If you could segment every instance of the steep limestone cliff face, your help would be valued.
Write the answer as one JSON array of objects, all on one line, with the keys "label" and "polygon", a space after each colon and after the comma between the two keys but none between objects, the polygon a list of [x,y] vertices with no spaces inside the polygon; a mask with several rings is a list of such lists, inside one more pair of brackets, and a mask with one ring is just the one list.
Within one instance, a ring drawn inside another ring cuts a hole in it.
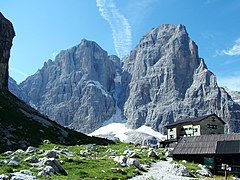
[{"label": "steep limestone cliff face", "polygon": [[100,127],[104,121],[110,118],[115,112],[115,102],[112,94],[115,89],[115,84],[114,79],[116,75],[117,65],[121,61],[115,56],[108,56],[107,52],[94,42],[85,40],[82,40],[80,44],[70,49],[62,51],[57,55],[55,61],[50,60],[44,64],[43,68],[20,84],[20,88],[25,92],[28,98],[27,102],[52,119],[55,120],[62,125],[70,127],[83,132],[90,132]]},{"label": "steep limestone cliff face", "polygon": [[240,132],[240,105],[234,102],[227,92],[222,88],[218,87],[215,75],[206,66],[203,59],[199,57],[197,45],[189,37],[185,27],[182,25],[174,25],[166,24],[153,29],[144,36],[134,50],[126,57],[121,62],[119,58],[115,56],[108,56],[106,51],[100,48],[95,42],[84,40],[78,45],[70,49],[60,52],[56,57],[55,61],[50,60],[35,74],[31,76],[18,86],[21,91],[22,99],[46,115],[55,120],[62,125],[67,126],[86,133],[93,131],[110,121],[114,119],[122,119],[126,118],[128,126],[132,128],[137,128],[143,125],[147,125],[162,133],[166,131],[164,126],[178,119],[193,116],[198,116],[215,113],[227,122],[227,131],[232,132]]},{"label": "steep limestone cliff face", "polygon": [[124,113],[128,121],[128,125],[132,128],[137,128],[143,125],[149,125],[154,129],[164,133],[164,126],[169,123],[177,119],[192,116],[198,116],[210,113],[216,113],[226,121],[231,131],[235,132],[240,131],[237,125],[240,118],[240,107],[232,101],[231,97],[222,89],[218,87],[214,74],[209,71],[204,63],[203,59],[199,58],[196,44],[190,39],[184,25],[170,25],[166,24],[152,30],[142,38],[137,46],[131,53],[129,57],[125,58],[123,77],[123,82],[128,82],[125,85],[123,94],[129,94],[124,106]]},{"label": "steep limestone cliff face", "polygon": [[3,16],[1,12],[0,13],[0,89],[8,89],[8,63],[10,56],[10,50],[12,46],[12,41],[15,35],[15,31],[14,31],[12,23]]},{"label": "steep limestone cliff face", "polygon": [[224,88],[236,103],[240,104],[240,91],[236,91],[228,89],[229,88],[225,87]]}]

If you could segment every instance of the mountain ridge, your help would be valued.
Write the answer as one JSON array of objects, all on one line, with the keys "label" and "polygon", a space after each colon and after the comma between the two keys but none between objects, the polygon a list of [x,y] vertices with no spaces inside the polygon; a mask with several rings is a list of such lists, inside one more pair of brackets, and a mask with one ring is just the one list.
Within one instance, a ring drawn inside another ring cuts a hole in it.
[{"label": "mountain ridge", "polygon": [[124,57],[122,61],[116,56],[110,56],[98,45],[92,41],[82,40],[80,44],[69,49],[61,52],[57,55],[55,61],[50,60],[44,64],[43,68],[20,84],[20,88],[27,96],[29,104],[34,104],[38,110],[53,119],[63,119],[64,121],[58,123],[75,129],[80,131],[89,133],[99,128],[117,112],[118,107],[121,111],[121,118],[119,121],[127,120],[128,126],[135,129],[143,125],[147,125],[162,133],[165,132],[165,125],[178,119],[191,116],[199,116],[212,113],[215,113],[227,122],[227,131],[232,132],[239,132],[240,106],[232,100],[228,93],[222,88],[218,87],[215,75],[208,69],[203,59],[199,57],[197,44],[190,38],[184,25],[178,25],[165,24],[155,28],[151,29],[140,41],[138,45],[134,48],[128,56]]},{"label": "mountain ridge", "polygon": [[[11,93],[8,89],[12,90],[19,91],[18,96],[23,95],[21,92],[21,88],[18,87],[13,79],[8,77],[8,64],[10,56],[10,50],[12,45],[12,41],[15,34],[14,29],[12,23],[8,20],[0,12],[0,26],[1,30],[0,37],[0,101],[0,151],[1,153],[8,150],[15,150],[20,148],[25,149],[30,146],[37,146],[43,143],[44,140],[48,140],[50,142],[58,144],[70,145],[85,144],[89,143],[104,144],[114,143],[105,139],[90,137],[82,133],[74,131],[60,125],[41,114],[36,110],[21,100]],[[8,88],[8,83],[11,86]]]}]

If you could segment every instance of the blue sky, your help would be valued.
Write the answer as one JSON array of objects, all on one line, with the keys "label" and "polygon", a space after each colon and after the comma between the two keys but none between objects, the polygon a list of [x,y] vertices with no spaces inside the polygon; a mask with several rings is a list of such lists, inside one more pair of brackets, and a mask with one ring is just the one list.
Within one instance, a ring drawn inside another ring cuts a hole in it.
[{"label": "blue sky", "polygon": [[142,36],[152,28],[164,24],[185,24],[190,37],[195,41],[199,48],[199,56],[205,59],[207,66],[217,77],[218,82],[220,86],[227,86],[231,89],[240,90],[240,0],[126,0],[20,0],[0,0],[0,11],[13,23],[16,33],[14,40],[14,44],[11,51],[10,68],[10,74],[18,83],[24,80],[28,76],[33,74],[42,67],[44,62],[53,58],[61,50],[70,48],[80,43],[81,39],[93,40],[109,53],[123,56],[136,46]]}]

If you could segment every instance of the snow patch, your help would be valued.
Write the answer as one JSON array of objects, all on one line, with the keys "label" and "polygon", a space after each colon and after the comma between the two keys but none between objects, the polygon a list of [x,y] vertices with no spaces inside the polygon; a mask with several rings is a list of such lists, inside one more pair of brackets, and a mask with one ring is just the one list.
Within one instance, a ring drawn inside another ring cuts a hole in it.
[{"label": "snow patch", "polygon": [[115,138],[119,138],[120,141],[125,142],[128,137],[127,133],[130,132],[139,132],[147,134],[155,137],[163,141],[164,140],[166,139],[166,136],[156,131],[155,131],[150,127],[144,125],[139,128],[135,130],[128,128],[127,128],[125,123],[113,123],[109,124],[100,128],[93,132],[87,135],[94,136],[100,136],[100,137],[105,135],[111,135],[115,137]]},{"label": "snow patch", "polygon": [[150,127],[145,125],[144,125],[139,128],[135,130],[135,131],[144,133],[155,137],[161,140],[162,141],[166,140],[167,139],[166,135],[162,135],[162,134],[154,130]]},{"label": "snow patch", "polygon": [[88,135],[93,136],[99,136],[104,135],[111,134],[115,137],[119,138],[120,140],[120,141],[124,142],[127,138],[126,132],[132,131],[131,129],[127,128],[125,124],[123,123],[112,123],[110,124],[109,124],[100,128],[93,132]]}]

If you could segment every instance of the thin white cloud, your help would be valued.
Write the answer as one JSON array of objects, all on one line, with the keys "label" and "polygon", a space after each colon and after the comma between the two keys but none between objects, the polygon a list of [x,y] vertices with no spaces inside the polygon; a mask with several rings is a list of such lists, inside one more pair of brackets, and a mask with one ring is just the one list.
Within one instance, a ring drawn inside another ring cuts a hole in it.
[{"label": "thin white cloud", "polygon": [[221,52],[217,54],[222,55],[230,55],[228,56],[240,55],[240,38],[238,38],[235,42],[235,43],[232,48],[228,49],[229,50],[225,50],[219,51]]},{"label": "thin white cloud", "polygon": [[149,17],[149,14],[147,13],[151,12],[152,8],[152,7],[159,6],[159,4],[162,2],[158,0],[137,0],[139,1],[133,0],[128,0],[127,6],[125,8],[126,13],[128,14],[129,20],[133,25],[134,23],[134,28],[141,28],[141,23],[145,21],[146,20],[145,18]]},{"label": "thin white cloud", "polygon": [[10,67],[10,71],[14,72],[25,77],[25,78],[29,76],[29,75],[20,70],[13,67]]},{"label": "thin white cloud", "polygon": [[131,28],[127,18],[124,17],[119,11],[114,2],[114,0],[96,0],[96,4],[102,17],[108,22],[111,28],[112,32],[113,40],[116,52],[119,57],[122,57],[130,53],[132,41]]},{"label": "thin white cloud", "polygon": [[240,76],[229,76],[227,77],[222,77],[218,78],[218,84],[222,87],[226,87],[231,90],[240,91]]}]

